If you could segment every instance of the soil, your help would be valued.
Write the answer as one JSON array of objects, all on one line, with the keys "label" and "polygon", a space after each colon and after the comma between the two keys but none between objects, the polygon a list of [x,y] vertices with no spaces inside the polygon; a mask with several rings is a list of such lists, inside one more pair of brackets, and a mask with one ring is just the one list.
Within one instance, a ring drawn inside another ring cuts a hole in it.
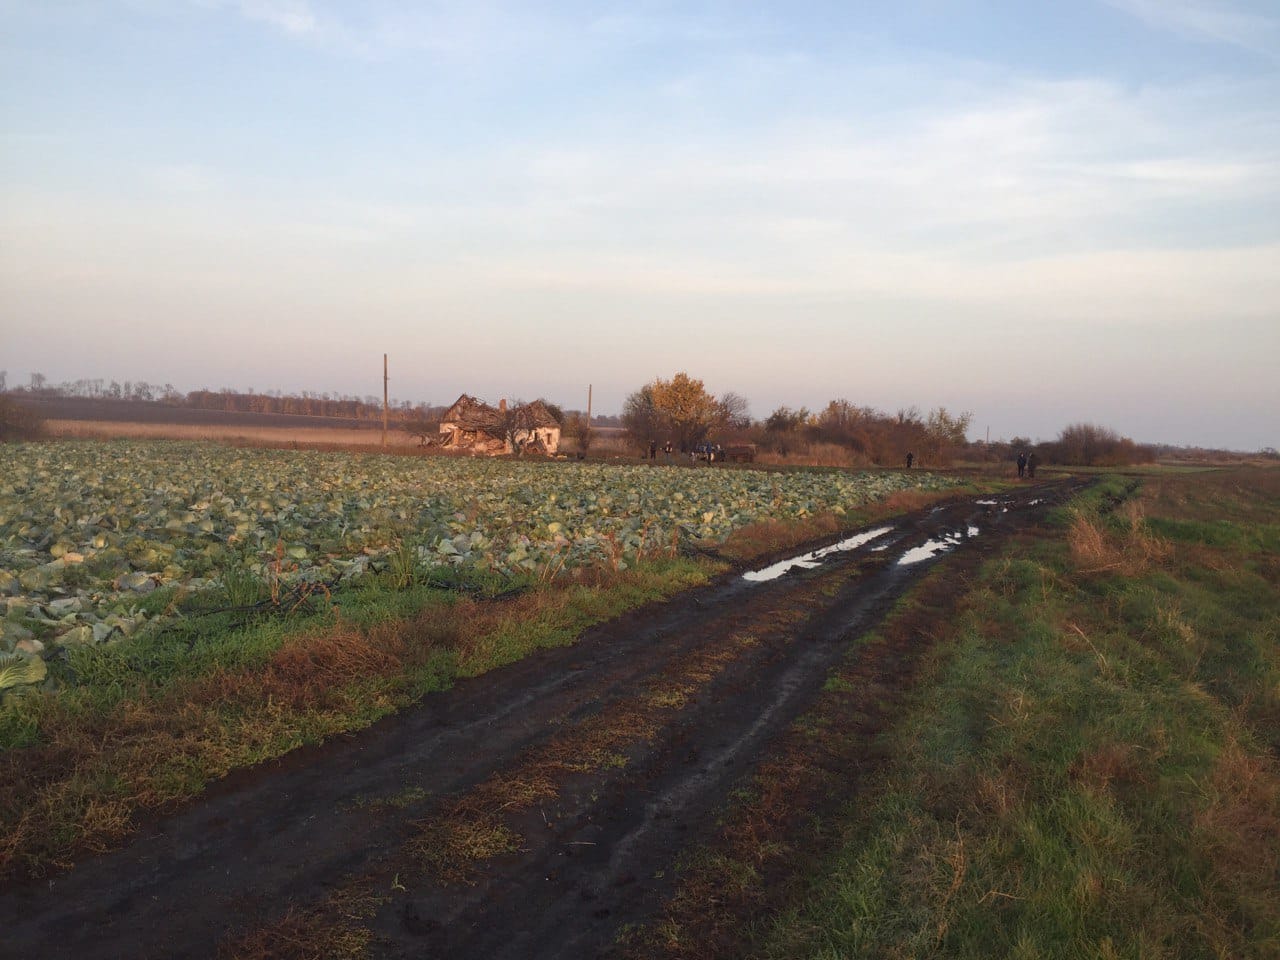
[{"label": "soil", "polygon": [[[826,555],[819,565],[756,584],[733,572],[712,584],[589,630],[573,646],[541,652],[440,693],[371,727],[226,778],[185,809],[153,823],[122,850],[89,860],[53,880],[1,889],[2,957],[146,958],[236,955],[245,935],[277,925],[282,917],[326,916],[343,897],[377,891],[377,910],[349,922],[371,934],[369,952],[376,957],[591,957],[615,952],[621,933],[658,917],[674,888],[682,854],[713,837],[730,796],[770,757],[859,638],[880,625],[896,602],[931,569],[971,569],[1084,485],[1072,479],[1024,486],[985,503],[962,498],[880,524],[893,530],[857,550]],[[410,853],[427,825],[456,815],[500,778],[526,776],[531,770],[544,776],[539,800],[500,811],[503,825],[520,849],[439,874]],[[615,758],[603,764],[546,764],[546,757],[573,752],[576,737],[619,719],[645,723],[629,738],[614,731]],[[890,703],[908,682],[913,651],[901,640],[867,648]],[[841,756],[852,770],[874,760],[874,733],[886,720],[883,709],[866,714],[866,756]],[[951,536],[945,551],[911,563],[924,543]],[[661,711],[651,706],[663,684],[683,691]],[[947,576],[930,580],[957,595],[964,584]]]}]

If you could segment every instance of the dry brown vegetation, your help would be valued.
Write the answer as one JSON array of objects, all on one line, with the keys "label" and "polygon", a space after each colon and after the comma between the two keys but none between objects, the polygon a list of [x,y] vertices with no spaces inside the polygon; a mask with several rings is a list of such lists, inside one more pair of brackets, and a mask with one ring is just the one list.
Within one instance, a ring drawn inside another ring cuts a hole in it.
[{"label": "dry brown vegetation", "polygon": [[1142,572],[1169,555],[1171,548],[1167,542],[1151,533],[1145,522],[1142,505],[1135,501],[1127,501],[1115,514],[1121,522],[1118,526],[1086,511],[1077,511],[1069,528],[1068,541],[1073,559],[1080,572],[1085,574],[1118,573],[1131,576]]},{"label": "dry brown vegetation", "polygon": [[37,439],[45,434],[45,424],[39,416],[6,396],[0,395],[0,442]]},{"label": "dry brown vegetation", "polygon": [[[375,430],[332,427],[249,427],[233,424],[226,425],[74,420],[51,419],[46,422],[48,434],[53,437],[71,439],[172,439],[176,440],[255,443],[271,446],[306,445],[329,445],[345,449],[381,447],[381,432]],[[417,438],[399,430],[388,430],[387,447],[414,448],[418,446]]]}]

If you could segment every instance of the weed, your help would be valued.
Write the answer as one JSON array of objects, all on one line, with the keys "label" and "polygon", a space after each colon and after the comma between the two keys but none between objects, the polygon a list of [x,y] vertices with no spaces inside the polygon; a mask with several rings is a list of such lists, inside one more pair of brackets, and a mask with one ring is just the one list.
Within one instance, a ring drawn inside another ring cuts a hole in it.
[{"label": "weed", "polygon": [[228,561],[223,565],[218,579],[221,587],[221,591],[227,605],[234,608],[251,608],[262,600],[266,591],[266,584],[248,565],[244,558],[237,558]]}]

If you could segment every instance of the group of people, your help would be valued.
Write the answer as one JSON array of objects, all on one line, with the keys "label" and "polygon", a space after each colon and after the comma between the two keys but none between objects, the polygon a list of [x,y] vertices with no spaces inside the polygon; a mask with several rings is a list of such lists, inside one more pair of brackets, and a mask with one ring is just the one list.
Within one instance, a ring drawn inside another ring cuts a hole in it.
[{"label": "group of people", "polygon": [[[680,445],[680,453],[683,458],[686,454],[692,459],[710,459],[703,448],[710,448],[711,444],[696,444],[691,451],[683,441]],[[674,446],[672,441],[668,439],[662,446],[665,463],[673,463]],[[650,440],[648,446],[648,460],[656,461],[659,446],[656,440]]]},{"label": "group of people", "polygon": [[1020,452],[1016,460],[1017,468],[1017,474],[1019,478],[1025,477],[1031,479],[1035,478],[1036,469],[1038,465],[1038,459],[1035,453]]}]

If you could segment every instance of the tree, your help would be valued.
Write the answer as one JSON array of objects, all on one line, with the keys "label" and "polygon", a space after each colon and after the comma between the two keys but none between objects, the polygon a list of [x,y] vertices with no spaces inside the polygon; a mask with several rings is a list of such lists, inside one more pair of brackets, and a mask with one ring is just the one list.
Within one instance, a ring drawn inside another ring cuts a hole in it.
[{"label": "tree", "polygon": [[0,370],[0,392],[4,392],[6,387],[7,370]]},{"label": "tree", "polygon": [[926,431],[929,439],[944,445],[961,446],[967,444],[967,432],[974,415],[970,412],[964,412],[956,416],[950,415],[945,407],[939,407],[930,412],[926,424]]},{"label": "tree", "polygon": [[967,446],[967,431],[972,420],[972,413],[966,412],[953,416],[943,407],[938,407],[929,414],[924,426],[924,437],[926,451],[934,463],[943,463],[948,462],[954,450]]},{"label": "tree", "polygon": [[44,387],[46,383],[46,378],[44,374],[37,372],[30,373],[30,390],[34,393],[41,391]]},{"label": "tree", "polygon": [[565,435],[575,439],[579,451],[585,453],[589,450],[591,443],[591,428],[584,412],[576,411],[569,414],[564,424]]},{"label": "tree", "polygon": [[749,429],[752,423],[747,399],[732,391],[724,394],[718,401],[719,410],[718,417],[721,424],[727,431],[741,431]]},{"label": "tree", "polygon": [[791,451],[801,429],[808,424],[810,417],[809,411],[803,407],[796,410],[783,406],[774,410],[765,421],[765,430],[773,446],[783,457]]},{"label": "tree", "polygon": [[715,397],[705,389],[703,381],[689,377],[685,372],[679,372],[669,381],[655,380],[651,386],[654,407],[675,439],[683,446],[690,446],[706,438],[720,418],[721,409]]},{"label": "tree", "polygon": [[650,441],[656,439],[663,424],[662,416],[656,406],[652,384],[648,384],[628,396],[624,404],[621,419],[628,436],[637,444],[645,445]]},{"label": "tree", "polygon": [[401,428],[411,435],[419,438],[419,446],[426,446],[431,441],[439,438],[440,424],[439,417],[430,417],[425,409],[420,407],[405,417],[400,423]]},{"label": "tree", "polygon": [[1142,448],[1132,440],[1119,434],[1111,428],[1089,423],[1074,423],[1064,428],[1055,443],[1045,445],[1045,454],[1057,462],[1067,464],[1116,466],[1146,461],[1153,458],[1152,450]]}]

